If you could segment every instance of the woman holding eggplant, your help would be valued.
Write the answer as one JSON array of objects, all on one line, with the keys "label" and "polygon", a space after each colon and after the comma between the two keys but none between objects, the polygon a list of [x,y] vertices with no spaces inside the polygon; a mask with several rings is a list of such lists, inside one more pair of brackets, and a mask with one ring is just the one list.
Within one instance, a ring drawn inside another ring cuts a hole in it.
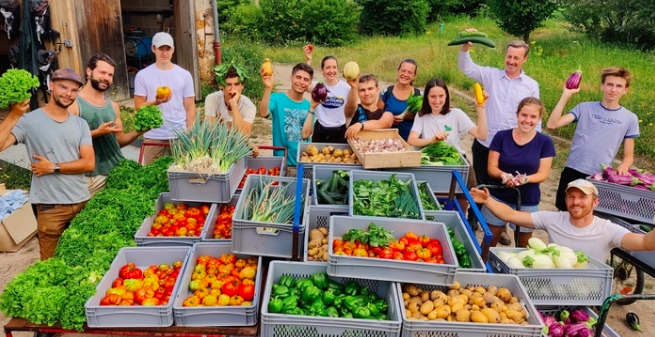
[{"label": "woman holding eggplant", "polygon": [[[518,124],[516,128],[497,132],[490,145],[488,172],[492,185],[504,185],[508,187],[517,187],[520,193],[521,210],[529,213],[537,211],[540,200],[540,193],[539,184],[547,179],[555,153],[554,145],[550,137],[537,131],[536,128],[544,113],[544,105],[538,98],[528,97],[520,101],[517,111]],[[506,222],[493,215],[484,205],[481,211],[490,228],[493,235],[491,246],[496,246],[499,240]],[[491,197],[515,209],[517,208],[517,194],[513,188],[490,189]],[[532,229],[521,227],[518,246],[525,247],[532,234]],[[514,223],[509,225],[516,230]]]}]

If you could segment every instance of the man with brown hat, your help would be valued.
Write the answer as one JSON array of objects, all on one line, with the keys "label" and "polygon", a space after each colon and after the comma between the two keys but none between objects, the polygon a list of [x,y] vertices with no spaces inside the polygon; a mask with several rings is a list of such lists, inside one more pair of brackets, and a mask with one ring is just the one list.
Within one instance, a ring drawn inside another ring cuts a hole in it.
[{"label": "man with brown hat", "polygon": [[0,125],[0,152],[17,143],[25,143],[31,163],[33,175],[30,190],[30,200],[36,207],[41,260],[47,259],[53,256],[60,237],[71,221],[81,210],[90,197],[85,178],[84,173],[94,171],[95,159],[90,132],[87,122],[69,112],[68,107],[74,102],[83,82],[81,77],[72,69],[65,68],[54,71],[49,84],[51,99],[47,105],[43,107],[26,114],[29,107],[29,101],[14,104],[10,113]]},{"label": "man with brown hat", "polygon": [[568,247],[575,250],[582,250],[584,253],[605,262],[611,249],[619,247],[631,251],[642,251],[655,250],[655,230],[645,235],[633,233],[627,229],[608,220],[593,215],[593,209],[599,204],[597,188],[590,182],[583,179],[577,179],[568,184],[566,190],[566,204],[569,212],[555,211],[539,211],[532,213],[517,211],[489,197],[489,192],[486,188],[482,190],[475,188],[471,189],[471,193],[476,203],[482,203],[498,218],[527,228],[540,229],[547,231],[551,242]]}]

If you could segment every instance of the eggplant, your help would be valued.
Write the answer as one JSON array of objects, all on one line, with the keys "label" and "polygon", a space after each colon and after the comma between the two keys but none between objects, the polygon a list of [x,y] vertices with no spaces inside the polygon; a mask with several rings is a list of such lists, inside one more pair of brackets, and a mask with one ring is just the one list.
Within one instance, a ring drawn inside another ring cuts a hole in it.
[{"label": "eggplant", "polygon": [[655,184],[655,175],[642,172],[643,171],[633,169],[629,169],[628,171],[632,177],[637,178],[643,185],[648,186]]},{"label": "eggplant", "polygon": [[605,179],[604,179],[602,174],[600,173],[596,173],[591,176],[590,175],[590,179],[598,181],[605,181]]},{"label": "eggplant", "polygon": [[571,319],[575,322],[578,323],[586,323],[589,319],[589,315],[583,311],[579,309],[575,309],[577,310],[573,310],[570,314]]},{"label": "eggplant", "polygon": [[640,325],[640,321],[638,315],[632,312],[630,312],[626,314],[626,320],[629,326],[635,331],[643,331]]},{"label": "eggplant", "polygon": [[[565,335],[570,336],[578,336],[580,332],[587,330],[588,331],[589,329],[586,324],[587,323],[571,323],[573,324],[569,324],[565,325]],[[592,336],[590,335],[585,335],[585,337]]]},{"label": "eggplant", "polygon": [[566,88],[569,89],[575,89],[579,88],[581,82],[582,76],[582,71],[580,70],[576,70],[575,72],[570,75],[565,84]]},{"label": "eggplant", "polygon": [[549,328],[553,325],[558,323],[557,321],[553,316],[547,315],[545,317],[544,315],[543,321],[546,327],[547,326]]},{"label": "eggplant", "polygon": [[607,180],[608,182],[622,185],[633,186],[639,184],[640,180],[630,175],[621,175],[616,172],[611,166],[603,166],[603,175]]},{"label": "eggplant", "polygon": [[316,102],[322,102],[326,100],[327,99],[328,91],[327,86],[322,82],[318,82],[314,87],[311,93],[312,99]]},{"label": "eggplant", "polygon": [[560,323],[555,323],[557,324],[554,324],[549,327],[549,331],[548,335],[552,337],[560,337],[564,336],[565,328],[565,326]]}]

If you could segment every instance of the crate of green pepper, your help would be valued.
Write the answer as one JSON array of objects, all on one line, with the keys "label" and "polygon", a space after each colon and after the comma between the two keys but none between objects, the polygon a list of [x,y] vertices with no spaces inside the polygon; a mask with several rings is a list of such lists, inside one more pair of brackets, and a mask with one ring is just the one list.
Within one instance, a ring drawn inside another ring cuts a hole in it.
[{"label": "crate of green pepper", "polygon": [[325,264],[272,261],[269,266],[261,314],[261,337],[278,337],[316,335],[326,337],[350,335],[395,337],[400,335],[402,316],[397,299],[398,294],[394,283],[376,280],[362,280],[328,276]]},{"label": "crate of green pepper", "polygon": [[481,250],[480,246],[476,240],[474,233],[469,232],[469,227],[464,224],[458,212],[454,211],[425,211],[427,221],[442,222],[446,225],[458,262],[458,271],[475,272],[486,273],[486,265],[482,259],[480,254]]}]

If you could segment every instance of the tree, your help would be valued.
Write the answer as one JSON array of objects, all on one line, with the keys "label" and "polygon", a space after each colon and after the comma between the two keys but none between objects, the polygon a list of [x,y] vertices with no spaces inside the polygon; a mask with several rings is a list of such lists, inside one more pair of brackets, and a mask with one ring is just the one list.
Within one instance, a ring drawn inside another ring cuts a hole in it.
[{"label": "tree", "polygon": [[525,42],[529,42],[530,33],[536,29],[543,26],[543,22],[558,8],[558,4],[556,0],[514,0],[510,1],[504,0],[488,0],[487,3],[491,12],[495,18],[495,21],[502,30],[512,35],[522,38]]},{"label": "tree", "polygon": [[427,0],[356,0],[362,7],[360,22],[360,27],[363,33],[371,35],[379,34],[384,35],[406,35],[411,34],[420,35],[424,34],[428,14],[430,11],[430,6]]}]

